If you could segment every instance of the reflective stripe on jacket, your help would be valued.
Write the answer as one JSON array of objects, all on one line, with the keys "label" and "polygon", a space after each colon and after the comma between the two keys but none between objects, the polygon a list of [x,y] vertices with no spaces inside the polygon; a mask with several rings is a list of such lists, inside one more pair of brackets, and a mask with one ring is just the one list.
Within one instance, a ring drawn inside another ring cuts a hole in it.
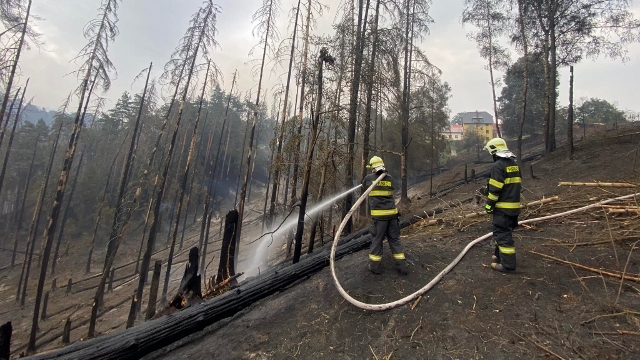
[{"label": "reflective stripe on jacket", "polygon": [[[370,216],[375,219],[385,220],[390,219],[398,218],[398,211],[395,205],[395,201],[393,195],[395,180],[393,177],[388,174],[369,192],[368,201],[370,212]],[[364,192],[382,173],[370,173],[363,179],[362,183]]]},{"label": "reflective stripe on jacket", "polygon": [[492,208],[503,212],[508,215],[518,215],[520,212],[521,173],[519,167],[514,159],[510,158],[498,158],[494,163],[491,172],[491,176],[488,182],[487,188],[488,192],[487,197],[487,205]]}]

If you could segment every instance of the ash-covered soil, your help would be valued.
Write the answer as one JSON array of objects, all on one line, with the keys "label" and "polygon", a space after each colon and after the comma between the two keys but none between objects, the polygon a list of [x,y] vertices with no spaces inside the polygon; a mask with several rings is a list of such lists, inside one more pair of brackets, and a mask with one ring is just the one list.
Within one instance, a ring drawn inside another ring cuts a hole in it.
[{"label": "ash-covered soil", "polygon": [[[614,214],[605,207],[597,207],[586,212],[517,228],[515,233],[518,261],[518,270],[511,274],[498,273],[488,268],[494,248],[488,240],[475,246],[448,275],[418,301],[388,311],[374,312],[361,310],[344,300],[335,288],[328,268],[267,299],[262,300],[233,317],[223,321],[147,357],[165,359],[504,359],[556,358],[561,359],[640,359],[640,261],[640,218],[638,213]],[[460,216],[482,210],[483,202],[468,201],[486,180],[464,185],[443,197],[428,199],[429,182],[420,184],[411,189],[412,204],[402,213],[413,214],[448,204],[452,208],[436,216],[443,221],[432,227],[423,220],[401,232],[410,267],[409,275],[404,277],[395,272],[389,250],[385,247],[384,274],[375,276],[366,270],[367,251],[341,258],[336,264],[340,284],[356,299],[369,303],[387,303],[404,297],[420,289],[451,262],[470,241],[491,231],[490,218],[484,215],[463,220]],[[577,145],[574,159],[569,161],[564,148],[533,163],[535,179],[531,178],[529,163],[523,165],[524,203],[558,194],[560,200],[524,210],[521,220],[559,213],[607,199],[639,192],[638,188],[557,187],[559,181],[590,182],[628,182],[640,184],[640,163],[636,164],[640,138],[636,128],[604,133]],[[460,165],[434,179],[436,189],[445,188],[465,168]],[[609,205],[629,208],[638,207],[637,199]],[[489,164],[475,165],[479,171],[488,168]]]}]

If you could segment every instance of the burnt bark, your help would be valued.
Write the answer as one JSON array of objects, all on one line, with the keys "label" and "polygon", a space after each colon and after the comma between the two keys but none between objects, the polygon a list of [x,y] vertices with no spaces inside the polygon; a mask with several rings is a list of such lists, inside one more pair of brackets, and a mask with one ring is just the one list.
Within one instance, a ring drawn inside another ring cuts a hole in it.
[{"label": "burnt bark", "polygon": [[219,283],[235,275],[235,254],[236,238],[235,234],[237,229],[238,219],[238,210],[232,210],[227,213],[225,219],[224,232],[222,242],[219,266],[216,279],[216,283]]}]

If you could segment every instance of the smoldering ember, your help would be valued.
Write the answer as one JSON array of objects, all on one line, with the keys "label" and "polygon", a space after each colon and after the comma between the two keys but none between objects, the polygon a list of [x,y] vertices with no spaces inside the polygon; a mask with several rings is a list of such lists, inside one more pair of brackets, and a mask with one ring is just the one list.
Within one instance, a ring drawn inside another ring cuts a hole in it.
[{"label": "smoldering ember", "polygon": [[117,0],[56,1],[0,0],[0,293],[0,359],[364,359],[635,359],[640,357],[640,117],[634,80],[640,76],[640,4],[621,0],[468,0],[456,2],[421,0],[143,0],[132,2]]}]

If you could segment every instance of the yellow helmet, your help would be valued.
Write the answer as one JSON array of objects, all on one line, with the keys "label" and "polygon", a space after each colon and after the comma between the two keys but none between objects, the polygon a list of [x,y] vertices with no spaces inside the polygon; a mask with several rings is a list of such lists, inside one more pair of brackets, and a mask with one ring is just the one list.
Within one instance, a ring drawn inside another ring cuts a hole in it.
[{"label": "yellow helmet", "polygon": [[505,140],[501,138],[494,138],[487,142],[487,143],[484,148],[488,150],[490,154],[494,155],[495,154],[499,151],[503,151],[508,150],[507,145]]},{"label": "yellow helmet", "polygon": [[376,168],[385,166],[383,161],[380,157],[376,156],[373,156],[370,160],[368,165],[365,167],[370,168]]}]

